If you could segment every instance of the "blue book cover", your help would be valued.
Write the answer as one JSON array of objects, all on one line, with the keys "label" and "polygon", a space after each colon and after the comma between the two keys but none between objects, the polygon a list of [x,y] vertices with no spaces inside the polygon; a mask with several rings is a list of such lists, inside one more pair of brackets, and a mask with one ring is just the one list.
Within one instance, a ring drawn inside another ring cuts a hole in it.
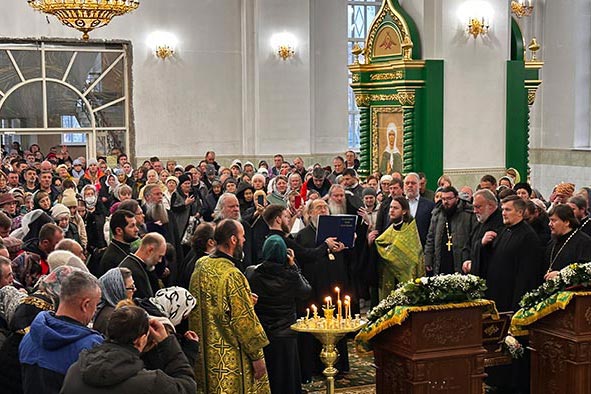
[{"label": "blue book cover", "polygon": [[320,216],[319,215],[318,226],[316,233],[316,244],[319,245],[324,242],[327,238],[336,237],[338,241],[344,243],[346,247],[351,248],[354,246],[357,217],[356,215],[324,215]]}]

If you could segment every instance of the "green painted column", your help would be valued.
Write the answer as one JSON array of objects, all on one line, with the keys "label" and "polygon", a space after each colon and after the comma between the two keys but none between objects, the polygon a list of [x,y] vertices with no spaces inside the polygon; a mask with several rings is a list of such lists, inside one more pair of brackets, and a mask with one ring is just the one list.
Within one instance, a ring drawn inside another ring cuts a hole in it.
[{"label": "green painted column", "polygon": [[371,171],[371,144],[370,121],[370,107],[366,106],[367,107],[359,107],[360,115],[360,164],[358,172],[360,176],[368,176]]}]

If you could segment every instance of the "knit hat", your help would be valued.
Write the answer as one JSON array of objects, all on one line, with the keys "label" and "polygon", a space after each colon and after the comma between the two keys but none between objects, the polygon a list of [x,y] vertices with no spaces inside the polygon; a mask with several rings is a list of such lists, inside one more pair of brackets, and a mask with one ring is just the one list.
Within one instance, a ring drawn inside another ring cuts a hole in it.
[{"label": "knit hat", "polygon": [[570,197],[572,196],[575,190],[575,185],[571,183],[566,183],[562,182],[555,187],[555,191],[557,194],[561,194]]},{"label": "knit hat", "polygon": [[277,263],[282,264],[286,264],[287,260],[287,247],[285,241],[278,235],[270,235],[265,241],[263,247],[263,251],[262,256],[264,261],[268,261]]},{"label": "knit hat", "polygon": [[166,178],[165,184],[168,184],[169,181],[173,181],[177,184],[175,185],[179,185],[179,178],[178,178],[175,176],[168,176],[170,177]]},{"label": "knit hat", "polygon": [[81,160],[77,159],[76,158],[73,162],[73,166],[79,165],[83,165],[82,164]]},{"label": "knit hat", "polygon": [[368,196],[372,196],[376,197],[376,191],[371,187],[367,187],[363,189],[362,193],[362,197]]},{"label": "knit hat", "polygon": [[513,190],[516,191],[520,189],[525,189],[528,194],[528,196],[531,195],[532,191],[531,187],[528,183],[522,182],[521,182],[514,185]]},{"label": "knit hat", "polygon": [[65,214],[67,214],[68,218],[70,217],[70,211],[68,207],[61,203],[59,203],[54,205],[51,209],[51,214],[53,218],[57,220],[61,216]]},{"label": "knit hat", "polygon": [[98,165],[98,161],[96,159],[92,158],[90,159],[88,159],[87,164],[89,166],[95,164],[93,165]]},{"label": "knit hat", "polygon": [[77,206],[77,202],[76,193],[74,190],[70,189],[65,189],[67,190],[64,190],[62,199],[61,203],[65,206],[69,208],[69,207],[73,207]]},{"label": "knit hat", "polygon": [[242,165],[242,164],[240,160],[236,159],[237,160],[234,160],[230,166],[230,168],[231,168],[235,166],[237,166],[241,171]]},{"label": "knit hat", "polygon": [[393,179],[391,175],[383,175],[380,179],[380,183],[384,182],[385,181],[392,182]]},{"label": "knit hat", "polygon": [[179,186],[185,182],[191,180],[189,176],[187,174],[183,174],[178,177],[178,184]]}]

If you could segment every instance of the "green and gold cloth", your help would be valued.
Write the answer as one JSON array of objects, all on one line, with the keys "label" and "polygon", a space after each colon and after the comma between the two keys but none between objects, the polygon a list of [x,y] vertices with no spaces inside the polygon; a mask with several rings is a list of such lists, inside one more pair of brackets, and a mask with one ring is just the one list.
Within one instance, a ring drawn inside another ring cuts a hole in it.
[{"label": "green and gold cloth", "polygon": [[410,223],[403,223],[401,229],[397,231],[393,226],[389,226],[375,241],[376,248],[382,259],[378,264],[378,270],[380,279],[379,292],[379,299],[381,300],[387,296],[395,289],[397,284],[405,282],[425,275],[424,255],[416,223],[414,220]]},{"label": "green and gold cloth", "polygon": [[254,379],[252,361],[258,360],[264,357],[262,348],[270,343],[255,313],[249,285],[246,278],[235,266],[231,260],[223,257],[205,256],[197,261],[191,280],[189,290],[197,301],[197,307],[192,311],[188,326],[198,334],[202,348],[195,371],[196,379],[199,393],[212,394],[224,393],[247,394],[264,394],[271,393],[267,375],[258,380]]},{"label": "green and gold cloth", "polygon": [[360,351],[370,351],[371,347],[370,340],[385,330],[396,325],[401,325],[408,318],[411,313],[417,313],[429,311],[468,308],[478,306],[483,307],[483,316],[498,319],[499,317],[494,301],[486,300],[475,300],[466,302],[435,305],[413,306],[396,306],[384,315],[374,322],[370,322],[359,332],[355,338],[356,348]]},{"label": "green and gold cloth", "polygon": [[537,321],[545,317],[558,310],[564,310],[575,296],[591,296],[591,292],[562,291],[554,294],[540,302],[534,306],[529,308],[522,308],[515,313],[512,318],[510,331],[512,335],[517,336],[527,335],[528,333],[527,327]]}]

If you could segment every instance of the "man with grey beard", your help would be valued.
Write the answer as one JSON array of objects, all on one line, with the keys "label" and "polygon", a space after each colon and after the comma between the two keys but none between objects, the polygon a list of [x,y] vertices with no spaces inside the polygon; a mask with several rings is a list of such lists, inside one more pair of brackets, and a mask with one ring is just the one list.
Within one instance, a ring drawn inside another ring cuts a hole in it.
[{"label": "man with grey beard", "polygon": [[[302,272],[304,276],[313,287],[309,300],[304,301],[306,305],[314,304],[318,306],[323,304],[326,296],[333,293],[336,285],[348,294],[352,294],[349,278],[349,267],[350,261],[346,257],[344,252],[345,246],[339,242],[333,247],[329,247],[326,254],[318,255],[306,262],[302,267]],[[308,380],[315,374],[319,374],[323,369],[319,357],[321,345],[309,334],[300,336],[298,343],[300,353],[300,362],[303,381]],[[321,199],[316,199],[309,204],[310,224],[296,234],[296,241],[301,247],[311,249],[317,247],[316,240],[316,235],[319,215],[330,215],[328,203]],[[345,338],[336,345],[340,355],[335,367],[343,373],[349,370],[348,352]],[[344,191],[341,185],[333,185],[331,189],[343,193],[342,200],[344,200]],[[305,308],[300,305],[299,312],[305,312]],[[357,299],[354,295],[352,299]]]},{"label": "man with grey beard", "polygon": [[487,262],[492,252],[492,246],[495,236],[504,228],[501,212],[499,208],[497,199],[493,192],[487,189],[482,189],[473,194],[473,209],[478,223],[473,230],[469,244],[471,248],[470,253],[470,259],[463,262],[462,269],[464,273],[471,273],[478,275],[481,269],[481,262],[484,258]]},{"label": "man with grey beard", "polygon": [[328,194],[328,205],[331,215],[335,215],[348,214],[355,215],[361,206],[355,202],[351,201],[353,196],[350,194],[348,194],[343,186],[339,184],[335,184],[330,187]]},{"label": "man with grey beard", "polygon": [[144,189],[144,204],[143,209],[145,213],[145,224],[148,232],[156,232],[164,236],[170,243],[172,238],[168,234],[172,234],[168,227],[169,220],[168,213],[163,204],[163,192],[157,184],[149,184]]}]

